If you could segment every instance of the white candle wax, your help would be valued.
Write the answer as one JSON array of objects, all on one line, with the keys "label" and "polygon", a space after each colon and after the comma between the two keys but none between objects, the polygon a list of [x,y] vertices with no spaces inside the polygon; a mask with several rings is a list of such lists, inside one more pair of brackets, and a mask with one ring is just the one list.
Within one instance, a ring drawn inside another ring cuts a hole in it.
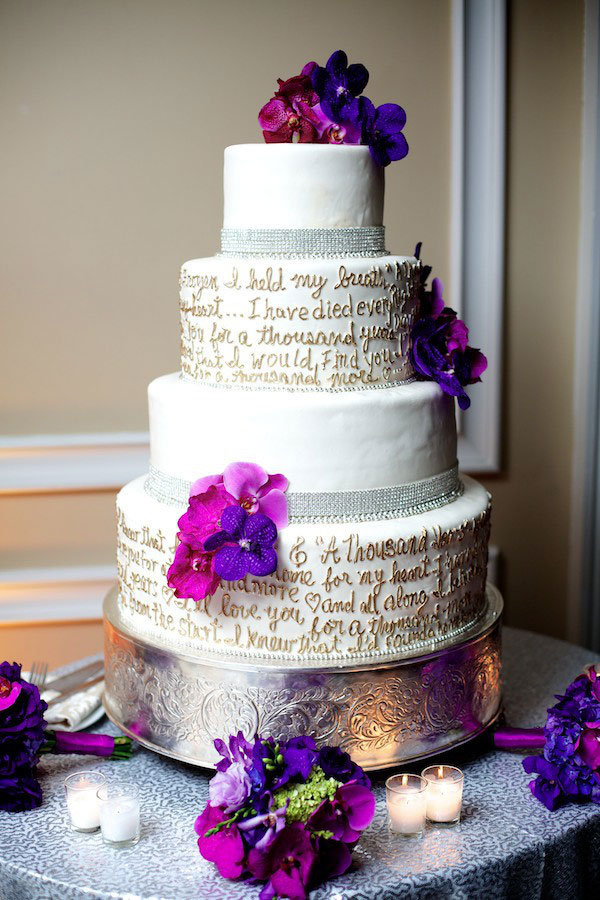
[{"label": "white candle wax", "polygon": [[91,784],[89,788],[79,787],[76,791],[70,792],[67,796],[67,807],[72,826],[76,829],[81,830],[93,830],[98,828],[100,824],[100,820],[98,804],[96,795],[97,785]]},{"label": "white candle wax", "polygon": [[463,783],[463,776],[460,770],[446,766],[431,767],[423,773],[427,781],[427,819],[432,822],[441,823],[454,823],[460,819],[462,805]]},{"label": "white candle wax", "polygon": [[137,839],[139,834],[140,806],[138,798],[116,797],[102,802],[100,809],[100,822],[103,839],[111,843],[120,843]]},{"label": "white candle wax", "polygon": [[426,811],[426,801],[425,782],[418,776],[408,775],[392,776],[386,784],[386,798],[390,831],[398,834],[413,835],[421,833],[425,827]]}]

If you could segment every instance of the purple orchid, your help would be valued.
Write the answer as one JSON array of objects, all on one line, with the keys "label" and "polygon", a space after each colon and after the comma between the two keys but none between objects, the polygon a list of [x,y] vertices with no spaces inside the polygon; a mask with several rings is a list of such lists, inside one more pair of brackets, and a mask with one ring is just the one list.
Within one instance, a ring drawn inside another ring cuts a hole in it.
[{"label": "purple orchid", "polygon": [[244,764],[240,762],[234,762],[224,771],[217,772],[210,782],[209,789],[210,806],[219,807],[226,813],[230,814],[241,808],[251,795],[252,783]]},{"label": "purple orchid", "polygon": [[312,72],[312,83],[320,99],[321,108],[326,116],[334,123],[328,134],[327,142],[360,144],[362,133],[362,107],[358,98],[365,88],[370,75],[363,64],[349,64],[345,51],[337,50],[329,58],[325,67],[316,66]]},{"label": "purple orchid", "polygon": [[294,823],[287,826],[278,833],[265,852],[255,849],[251,849],[248,856],[248,867],[252,875],[259,880],[269,880],[259,895],[261,900],[271,900],[276,897],[285,897],[291,900],[305,900],[317,858],[309,833],[301,823]]},{"label": "purple orchid", "polygon": [[244,833],[250,846],[254,847],[258,850],[265,850],[272,842],[278,833],[285,827],[287,805],[275,810],[269,809],[266,813],[254,816],[242,821],[238,824],[239,829]]},{"label": "purple orchid", "polygon": [[230,736],[228,743],[220,739],[214,739],[214,747],[222,758],[215,767],[218,772],[224,772],[234,763],[241,763],[246,770],[250,769],[253,763],[252,757],[254,744],[246,740],[241,730],[236,735]]},{"label": "purple orchid", "polygon": [[282,474],[269,475],[263,468],[253,463],[237,462],[227,466],[223,473],[198,479],[191,487],[191,496],[204,493],[212,486],[222,486],[229,497],[249,513],[262,513],[274,521],[278,529],[288,525],[287,501],[285,495],[289,482]]},{"label": "purple orchid", "polygon": [[383,104],[376,108],[369,99],[363,96],[360,100],[360,118],[362,122],[362,133],[363,143],[368,145],[374,161],[379,165],[384,167],[393,161],[403,159],[409,152],[408,144],[402,131],[406,122],[406,114],[403,108],[397,104],[389,103]]},{"label": "purple orchid", "polygon": [[284,80],[278,79],[278,89],[273,97],[261,108],[258,118],[266,143],[281,143],[297,141],[302,143],[318,141],[326,127],[332,124],[321,111],[318,95],[313,88],[311,77],[313,71],[318,65],[312,61],[304,67],[300,75]]},{"label": "purple orchid", "polygon": [[345,873],[351,865],[352,859],[352,849],[344,842],[318,836],[316,840],[317,856],[317,863],[313,875],[314,883],[323,883]]},{"label": "purple orchid", "polygon": [[581,734],[579,746],[579,750],[581,758],[585,765],[595,771],[600,771],[600,722],[597,721],[593,722],[586,722]]},{"label": "purple orchid", "polygon": [[245,847],[239,830],[234,823],[209,834],[227,819],[227,814],[222,810],[209,804],[196,820],[194,828],[198,836],[198,847],[202,856],[216,865],[218,870],[223,877],[233,879],[237,878],[242,875],[245,870]]},{"label": "purple orchid", "polygon": [[337,789],[333,800],[324,800],[309,818],[309,824],[312,830],[317,831],[330,832],[335,840],[340,840],[345,843],[354,844],[359,838],[361,833],[371,822],[374,816],[375,808],[375,799],[372,791],[368,788],[355,782],[348,782]]},{"label": "purple orchid", "polygon": [[460,409],[466,410],[470,405],[470,400],[464,389],[468,385],[481,381],[481,375],[487,367],[486,357],[477,349],[468,346],[468,330],[464,322],[458,318],[455,311],[444,305],[443,296],[443,284],[439,279],[434,278],[431,293],[424,292],[421,298],[421,315],[414,323],[411,334],[412,344],[412,362],[417,373],[423,378],[436,381],[445,393],[457,397]]},{"label": "purple orchid", "polygon": [[215,570],[215,559],[200,546],[196,546],[186,541],[194,539],[184,535],[185,540],[181,540],[176,550],[174,559],[167,573],[167,582],[177,598],[190,598],[197,602],[214,593],[220,583],[220,577]]},{"label": "purple orchid", "polygon": [[271,575],[277,569],[277,555],[273,547],[277,537],[277,527],[269,517],[260,513],[249,514],[241,506],[232,506],[226,508],[221,517],[222,530],[208,538],[204,543],[204,550],[209,553],[217,552],[214,558],[214,570],[222,578],[228,581],[235,581],[241,579],[248,573],[257,576]]}]

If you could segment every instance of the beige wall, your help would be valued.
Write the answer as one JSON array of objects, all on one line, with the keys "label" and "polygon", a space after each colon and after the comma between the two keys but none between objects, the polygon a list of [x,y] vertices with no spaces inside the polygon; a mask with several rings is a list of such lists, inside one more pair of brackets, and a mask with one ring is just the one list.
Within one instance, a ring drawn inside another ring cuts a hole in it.
[{"label": "beige wall", "polygon": [[[272,92],[276,76],[291,76],[309,56],[322,60],[338,45],[369,65],[375,101],[400,100],[408,109],[409,158],[387,170],[387,218],[389,246],[405,252],[423,238],[428,259],[443,278],[449,276],[450,0],[345,0],[185,2],[181,0],[101,0],[73,3],[66,0],[4,0],[0,5],[0,194],[3,198],[0,237],[4,258],[0,276],[3,323],[0,340],[0,430],[6,435],[146,429],[146,382],[178,366],[177,273],[183,259],[214,253],[220,224],[222,148],[229,143],[260,140],[255,113]],[[509,622],[563,634],[568,509],[574,281],[577,229],[582,3],[514,0],[510,18],[506,449],[503,477],[487,481],[495,496],[494,540],[505,554]],[[106,493],[0,499],[0,564],[3,568],[109,562],[114,558],[113,495]]]}]

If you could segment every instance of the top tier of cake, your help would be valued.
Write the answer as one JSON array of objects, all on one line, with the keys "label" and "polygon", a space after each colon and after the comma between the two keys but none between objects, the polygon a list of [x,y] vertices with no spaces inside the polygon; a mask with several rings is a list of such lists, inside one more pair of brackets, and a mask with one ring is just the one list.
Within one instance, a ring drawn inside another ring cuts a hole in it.
[{"label": "top tier of cake", "polygon": [[226,147],[224,166],[224,228],[261,229],[294,228],[341,228],[382,226],[383,222],[384,188],[384,171],[373,162],[368,147],[357,145],[279,144],[246,144]]}]

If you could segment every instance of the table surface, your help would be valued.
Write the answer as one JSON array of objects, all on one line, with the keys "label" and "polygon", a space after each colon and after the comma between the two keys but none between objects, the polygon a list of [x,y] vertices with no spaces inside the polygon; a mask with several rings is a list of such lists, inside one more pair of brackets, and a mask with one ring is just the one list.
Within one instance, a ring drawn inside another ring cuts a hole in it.
[{"label": "table surface", "polygon": [[[258,898],[257,887],[226,881],[197,852],[194,820],[206,803],[208,776],[201,770],[140,749],[129,762],[46,756],[40,768],[45,798],[41,808],[22,814],[0,813],[0,899],[5,900],[33,900],[37,898],[111,898],[165,900]],[[457,764],[466,771],[462,823],[452,827],[429,827],[421,840],[390,836],[386,823],[384,773],[374,779],[378,805],[374,822],[355,851],[353,867],[347,874],[311,892],[312,900],[390,900],[397,897],[514,897],[560,896],[562,878],[566,896],[575,896],[573,880],[579,878],[577,857],[582,841],[593,859],[600,858],[600,808],[592,805],[570,805],[552,813],[532,798],[521,763],[522,755],[492,750],[488,738],[446,755],[438,761]],[[543,725],[546,707],[587,664],[600,659],[589,651],[553,639],[507,628],[503,630],[506,715],[512,726]],[[101,769],[108,777],[126,778],[140,785],[142,808],[142,836],[134,848],[114,849],[104,845],[99,833],[85,836],[68,830],[63,784],[66,774],[85,768]],[[110,722],[96,730],[116,732]],[[553,891],[546,890],[549,877],[553,882]]]}]

